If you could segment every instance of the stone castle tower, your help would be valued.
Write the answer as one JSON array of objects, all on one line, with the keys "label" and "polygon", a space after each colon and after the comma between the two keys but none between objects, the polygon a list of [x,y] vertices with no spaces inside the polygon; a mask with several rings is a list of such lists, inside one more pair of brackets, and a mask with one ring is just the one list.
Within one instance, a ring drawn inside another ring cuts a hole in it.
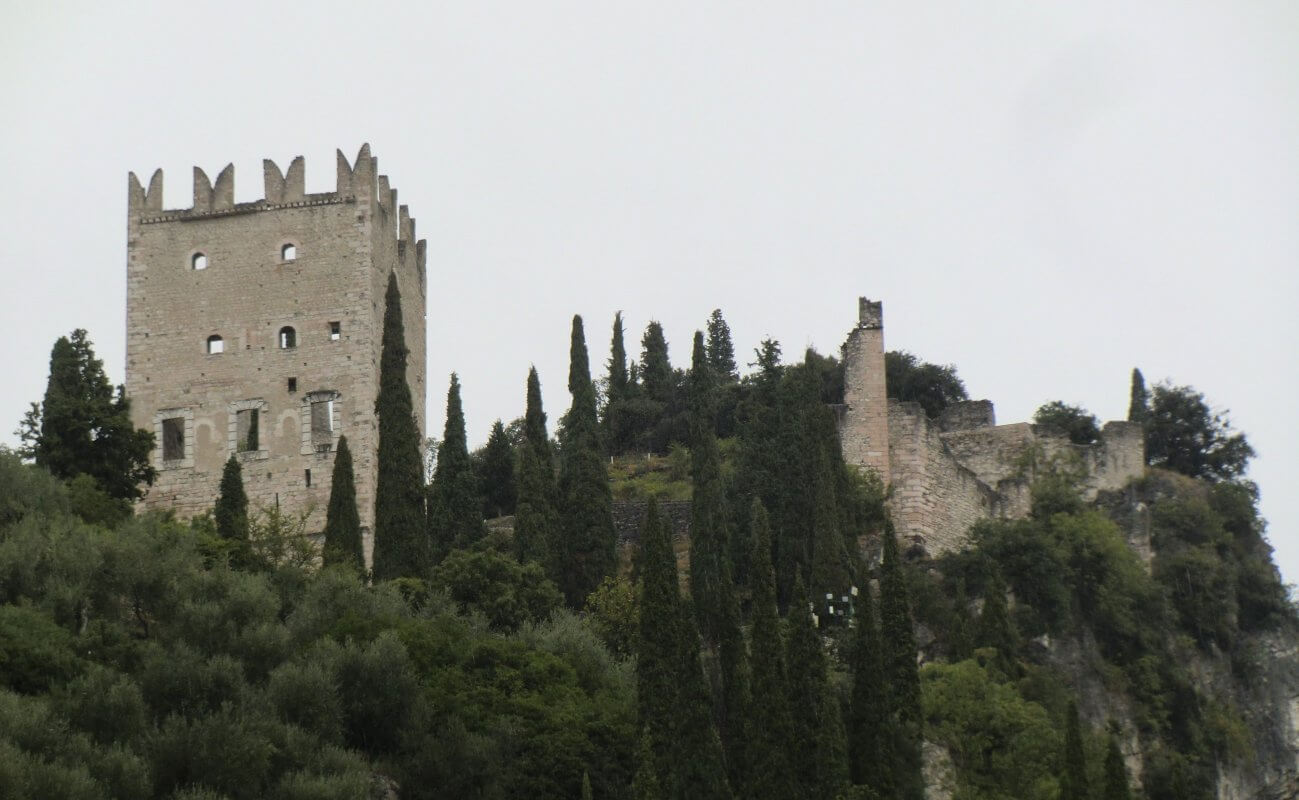
[{"label": "stone castle tower", "polygon": [[244,482],[252,508],[275,506],[292,515],[307,512],[307,532],[322,531],[337,440],[346,434],[353,455],[357,497],[369,561],[376,476],[377,429],[374,411],[388,275],[396,273],[409,354],[407,372],[420,430],[425,430],[425,241],[415,239],[415,224],[365,144],[352,165],[339,151],[335,192],[305,194],[303,157],[295,158],[285,174],[270,160],[263,161],[265,199],[235,204],[233,165],[227,166],[212,184],[202,169],[194,168],[193,207],[174,211],[162,208],[163,175],[156,170],[146,191],[133,173],[129,179],[127,266],[127,391],[136,425],[156,432],[154,463],[159,476],[142,503],[190,516],[213,506],[224,463],[232,453],[242,462]]}]

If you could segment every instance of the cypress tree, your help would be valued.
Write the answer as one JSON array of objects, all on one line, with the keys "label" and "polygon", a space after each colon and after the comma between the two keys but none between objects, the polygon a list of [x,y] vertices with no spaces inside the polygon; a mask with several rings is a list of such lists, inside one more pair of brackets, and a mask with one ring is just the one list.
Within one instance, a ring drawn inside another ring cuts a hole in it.
[{"label": "cypress tree", "polygon": [[515,472],[516,456],[501,419],[497,419],[493,425],[482,458],[483,516],[489,518],[514,514],[517,498],[517,485]]},{"label": "cypress tree", "polygon": [[700,638],[694,623],[694,616],[687,603],[680,603],[677,629],[677,670],[676,679],[679,689],[672,753],[676,776],[676,797],[680,800],[730,800],[733,796],[728,785],[721,743],[711,715],[712,697],[700,662]]},{"label": "cypress tree", "polygon": [[922,800],[924,793],[921,756],[922,716],[916,645],[905,577],[902,570],[895,531],[890,520],[885,526],[881,581],[880,609],[883,671],[891,730],[892,775],[896,796],[900,800]]},{"label": "cypress tree", "polygon": [[859,592],[854,619],[855,628],[850,659],[853,682],[849,711],[848,734],[852,782],[872,789],[880,798],[890,796],[893,775],[886,767],[890,757],[888,745],[890,721],[883,678],[882,644],[873,606],[870,588],[868,584]]},{"label": "cypress tree", "polygon": [[792,721],[791,756],[800,797],[833,799],[849,781],[843,727],[837,702],[829,695],[826,660],[821,639],[809,607],[810,603],[801,576],[796,576],[788,618],[790,633],[788,645],[788,679]]},{"label": "cypress tree", "polygon": [[21,423],[18,434],[24,443],[22,452],[59,479],[69,480],[83,474],[89,475],[103,492],[118,500],[134,500],[144,495],[139,484],[152,484],[156,476],[151,457],[154,444],[154,433],[133,427],[130,415],[130,403],[122,386],[114,388],[109,381],[84,329],[75,329],[69,337],[60,337],[52,347],[47,385],[42,403],[34,404]]},{"label": "cypress tree", "polygon": [[443,440],[439,444],[437,462],[429,489],[428,502],[429,539],[434,563],[440,562],[451,549],[469,547],[481,540],[485,532],[481,511],[482,502],[478,492],[478,484],[468,452],[458,376],[452,372],[447,396],[446,415]]},{"label": "cypress tree", "polygon": [[241,566],[246,566],[250,543],[249,534],[248,499],[243,485],[241,466],[236,456],[232,453],[224,466],[214,510],[214,518],[217,534],[230,545],[231,564]]},{"label": "cypress tree", "polygon": [[631,786],[631,792],[632,800],[665,800],[666,796],[661,788],[648,735],[643,730],[639,740],[639,745],[636,768]]},{"label": "cypress tree", "polygon": [[719,381],[731,381],[738,380],[738,374],[730,328],[724,319],[720,309],[713,309],[707,325],[708,339],[708,360]]},{"label": "cypress tree", "polygon": [[587,596],[616,566],[616,538],[612,515],[612,495],[599,438],[595,392],[590,376],[588,358],[581,317],[575,314],[572,326],[569,383],[572,404],[564,419],[559,487],[562,540],[559,554],[562,558],[559,585],[571,607],[580,607]]},{"label": "cypress tree", "polygon": [[347,564],[363,573],[365,568],[360,521],[356,500],[352,457],[345,436],[340,436],[338,447],[335,453],[332,474],[330,495],[327,510],[322,557],[323,565]]},{"label": "cypress tree", "polygon": [[593,795],[592,788],[588,772],[584,770],[581,787],[581,800],[593,800]]},{"label": "cypress tree", "polygon": [[1007,678],[1014,679],[1019,677],[1019,645],[1017,633],[1009,617],[1006,599],[1007,588],[999,570],[994,567],[985,593],[983,608],[977,625],[975,641],[978,646],[996,648],[996,656],[991,665]]},{"label": "cypress tree", "polygon": [[607,363],[607,390],[603,424],[607,449],[610,454],[621,454],[627,452],[631,445],[628,426],[629,420],[627,405],[629,397],[630,383],[624,341],[624,328],[620,310],[615,315],[612,329],[610,357]]},{"label": "cypress tree", "polygon": [[783,800],[798,797],[788,756],[788,748],[793,739],[793,728],[785,663],[784,646],[777,609],[769,518],[760,500],[754,499],[750,516],[754,542],[751,562],[752,590],[751,681],[753,701],[748,719],[748,759],[750,764],[745,796],[760,800]]},{"label": "cypress tree", "polygon": [[705,642],[711,645],[719,642],[725,611],[725,596],[730,588],[723,586],[727,557],[727,536],[723,511],[724,500],[720,454],[715,436],[714,382],[705,352],[703,334],[696,331],[689,383],[689,422],[692,481],[690,571],[691,594]]},{"label": "cypress tree", "polygon": [[1127,770],[1117,737],[1112,732],[1108,738],[1106,757],[1104,767],[1104,777],[1103,800],[1131,800],[1131,795]]},{"label": "cypress tree", "polygon": [[948,659],[953,663],[968,659],[973,655],[973,625],[969,611],[969,604],[964,579],[957,579],[952,601],[953,605],[952,621],[948,637]]},{"label": "cypress tree", "polygon": [[672,400],[674,383],[666,339],[661,324],[656,321],[650,321],[642,338],[642,353],[640,361],[640,375],[641,385],[648,398],[666,407]]},{"label": "cypress tree", "polygon": [[373,577],[377,581],[400,577],[423,577],[429,569],[429,547],[424,509],[423,465],[420,453],[421,442],[406,374],[408,351],[405,341],[399,292],[394,273],[389,276],[386,293],[379,388],[375,409],[378,420],[378,471],[375,494]]},{"label": "cypress tree", "polygon": [[1145,385],[1144,378],[1139,368],[1133,368],[1131,376],[1130,397],[1130,402],[1127,420],[1145,425],[1149,414],[1149,395]]},{"label": "cypress tree", "polygon": [[515,553],[520,562],[535,561],[546,567],[549,577],[558,583],[560,564],[550,558],[551,547],[557,543],[559,521],[555,507],[556,489],[551,449],[546,427],[546,416],[543,409],[538,375],[534,367],[530,369],[527,381],[527,403],[525,416],[524,437],[519,454],[519,486],[514,529]]},{"label": "cypress tree", "polygon": [[722,689],[721,703],[718,716],[718,726],[725,754],[728,779],[732,787],[739,789],[752,769],[746,732],[746,720],[751,711],[750,668],[740,623],[740,612],[728,569],[725,569],[720,593],[721,610],[717,649],[721,669]]},{"label": "cypress tree", "polygon": [[1070,701],[1066,715],[1064,755],[1064,769],[1061,778],[1061,787],[1060,800],[1088,800],[1090,795],[1088,787],[1085,756],[1082,742],[1079,718],[1076,702]]},{"label": "cypress tree", "polygon": [[830,460],[824,444],[816,442],[811,492],[813,500],[811,511],[812,534],[811,541],[811,596],[815,598],[817,607],[825,605],[819,600],[828,593],[838,597],[851,586],[851,576],[848,569],[849,557],[845,539],[840,530],[841,515],[838,506]]}]

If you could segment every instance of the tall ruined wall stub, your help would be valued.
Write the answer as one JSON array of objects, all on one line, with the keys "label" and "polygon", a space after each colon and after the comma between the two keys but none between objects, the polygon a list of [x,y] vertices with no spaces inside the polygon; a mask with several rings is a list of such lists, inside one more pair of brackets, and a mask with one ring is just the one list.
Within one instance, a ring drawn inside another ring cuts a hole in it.
[{"label": "tall ruined wall stub", "polygon": [[889,475],[889,428],[883,338],[882,304],[863,297],[859,299],[859,322],[849,335],[844,350],[845,387],[843,407],[838,415],[841,447],[845,461],[850,464],[875,471],[886,482]]},{"label": "tall ruined wall stub", "polygon": [[[306,514],[309,533],[322,529],[337,438],[346,434],[353,455],[357,498],[370,557],[378,431],[373,416],[383,312],[382,286],[395,270],[403,295],[403,315],[410,356],[408,376],[421,428],[424,409],[424,246],[413,242],[414,223],[377,197],[376,162],[365,145],[352,165],[340,154],[336,192],[304,194],[302,158],[295,159],[285,174],[271,161],[264,162],[265,199],[249,203],[233,203],[234,168],[225,168],[214,185],[196,168],[193,207],[179,210],[162,209],[162,171],[156,172],[146,192],[132,174],[128,206],[126,386],[135,423],[158,434],[153,460],[159,477],[142,502],[145,507],[172,509],[184,518],[212,507],[225,460],[236,452],[252,506]],[[167,420],[181,420],[184,439],[181,459],[164,459],[163,428]],[[258,411],[258,447],[240,451],[239,412]],[[211,336],[221,336],[220,352],[208,352]],[[280,337],[286,327],[294,332],[289,347]]]}]

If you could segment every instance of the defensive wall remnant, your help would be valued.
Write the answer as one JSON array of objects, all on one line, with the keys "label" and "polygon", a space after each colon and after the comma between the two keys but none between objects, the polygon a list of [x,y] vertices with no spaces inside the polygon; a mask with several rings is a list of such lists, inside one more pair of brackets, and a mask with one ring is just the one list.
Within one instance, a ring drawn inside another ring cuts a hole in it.
[{"label": "defensive wall remnant", "polygon": [[971,525],[982,519],[1026,517],[1030,509],[1029,487],[1043,465],[1064,460],[1085,469],[1084,489],[1087,500],[1094,499],[1099,491],[1120,489],[1144,471],[1144,440],[1140,425],[1122,421],[1105,422],[1097,444],[1073,445],[1064,434],[1027,423],[996,425],[994,406],[988,399],[952,404],[939,418],[931,420],[919,404],[888,399],[885,372],[882,303],[859,299],[859,323],[849,334],[844,348],[845,402],[838,414],[840,440],[845,462],[878,474],[890,490],[889,507],[903,547],[922,547],[930,556],[962,547]]},{"label": "defensive wall remnant", "polygon": [[154,463],[159,477],[142,501],[145,507],[172,509],[185,518],[212,507],[224,463],[233,452],[239,460],[252,507],[277,507],[291,516],[306,512],[308,533],[322,530],[337,440],[346,434],[352,454],[367,563],[371,554],[377,442],[375,411],[387,278],[397,274],[408,355],[407,372],[419,428],[424,431],[425,385],[426,242],[415,238],[415,224],[366,144],[351,163],[338,151],[335,192],[306,194],[303,157],[298,156],[284,173],[272,160],[263,161],[264,199],[235,204],[233,165],[222,170],[214,183],[196,166],[190,209],[163,210],[163,171],[155,170],[146,190],[132,172],[129,178],[127,268],[127,389],[135,425],[156,432]]}]

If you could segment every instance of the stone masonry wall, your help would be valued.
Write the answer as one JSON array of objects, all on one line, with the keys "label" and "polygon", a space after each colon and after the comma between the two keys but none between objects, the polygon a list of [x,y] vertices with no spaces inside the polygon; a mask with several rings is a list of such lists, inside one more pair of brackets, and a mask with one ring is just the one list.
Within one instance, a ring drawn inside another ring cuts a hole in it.
[{"label": "stone masonry wall", "polygon": [[844,350],[845,388],[843,406],[836,409],[836,418],[839,424],[840,441],[844,457],[848,463],[873,470],[882,477],[889,476],[889,425],[884,362],[882,304],[863,297],[859,299],[859,323],[849,334]]},{"label": "stone masonry wall", "polygon": [[931,555],[957,549],[964,543],[970,526],[983,519],[999,515],[1002,501],[997,492],[981,481],[975,473],[958,462],[945,448],[937,424],[930,420],[918,404],[889,401],[889,418],[891,483],[890,510],[904,547],[921,546]]},{"label": "stone masonry wall", "polygon": [[[403,294],[403,315],[410,358],[408,376],[421,429],[424,421],[424,247],[414,243],[414,225],[376,170],[377,163],[365,145],[352,166],[339,154],[337,191],[305,195],[301,157],[283,174],[273,162],[264,162],[265,199],[250,203],[233,203],[233,167],[224,169],[213,186],[201,169],[195,168],[193,207],[179,211],[162,209],[162,172],[155,172],[147,191],[130,176],[127,263],[127,390],[136,424],[155,431],[158,479],[143,501],[144,507],[171,508],[184,518],[212,507],[224,463],[233,451],[241,461],[246,489],[253,508],[277,506],[291,515],[306,512],[308,532],[322,529],[337,438],[347,434],[354,460],[357,498],[370,555],[377,445],[374,410],[386,276],[395,269]],[[259,447],[246,453],[237,451],[237,413],[242,410],[259,411]],[[164,460],[162,430],[165,419],[180,419],[184,427],[183,458]],[[312,433],[312,402],[330,401],[330,431]],[[280,331],[292,327],[294,346],[281,347]],[[221,336],[223,352],[208,353],[208,338]],[[200,253],[206,260],[205,269],[193,268]],[[296,249],[291,259],[284,256],[286,244]]]}]

